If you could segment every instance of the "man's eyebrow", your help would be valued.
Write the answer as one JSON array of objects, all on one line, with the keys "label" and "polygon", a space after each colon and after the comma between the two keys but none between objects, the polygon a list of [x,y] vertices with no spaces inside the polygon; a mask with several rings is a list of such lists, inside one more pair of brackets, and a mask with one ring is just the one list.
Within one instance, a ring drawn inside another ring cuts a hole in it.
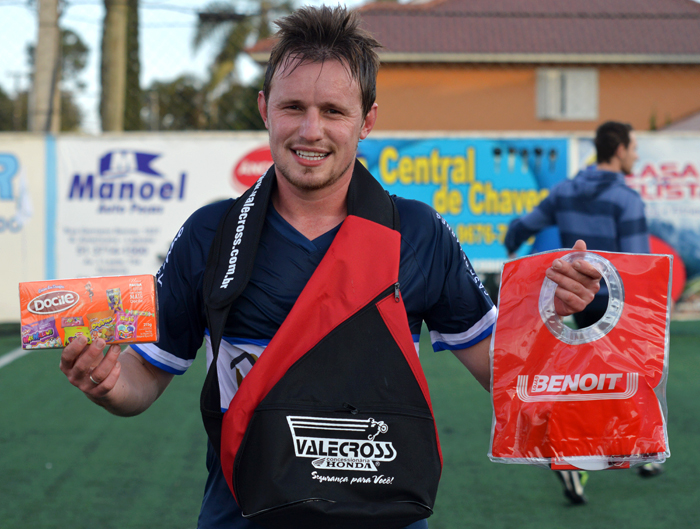
[{"label": "man's eyebrow", "polygon": [[[317,106],[322,109],[335,109],[343,111],[349,110],[350,106],[338,101],[327,100],[325,101],[321,101]],[[294,106],[304,107],[307,105],[300,99],[292,97],[286,98],[283,97],[278,100],[277,105],[281,107]]]},{"label": "man's eyebrow", "polygon": [[328,101],[323,101],[319,103],[319,107],[324,108],[331,108],[341,110],[348,110],[352,108],[352,104],[346,103],[348,102],[326,100]]},{"label": "man's eyebrow", "polygon": [[283,106],[295,105],[298,106],[303,106],[301,100],[300,100],[296,98],[289,97],[291,98],[286,98],[282,97],[278,102],[278,105]]}]

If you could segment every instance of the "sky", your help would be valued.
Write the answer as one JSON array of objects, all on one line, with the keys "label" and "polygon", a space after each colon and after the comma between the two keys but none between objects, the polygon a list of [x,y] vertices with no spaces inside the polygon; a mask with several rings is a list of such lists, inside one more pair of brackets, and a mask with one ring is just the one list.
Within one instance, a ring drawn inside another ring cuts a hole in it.
[{"label": "sky", "polygon": [[[213,42],[205,44],[195,51],[192,45],[197,12],[210,4],[211,0],[141,0],[139,13],[140,25],[141,87],[149,86],[153,80],[168,81],[188,72],[203,80],[216,48]],[[29,84],[26,45],[36,43],[37,31],[36,7],[29,7],[28,0],[0,0],[0,87],[11,97],[19,90],[25,90]],[[79,78],[86,83],[86,88],[76,99],[84,112],[83,132],[94,134],[100,133],[98,112],[99,98],[99,72],[101,29],[104,16],[103,0],[65,0],[60,25],[77,33],[90,49],[87,66]],[[239,70],[242,77],[254,75],[257,66],[245,56]],[[239,0],[234,4],[253,11],[257,2],[246,0]],[[349,0],[344,3],[350,8],[365,3],[361,0]],[[301,0],[298,4],[322,4],[321,0]]]},{"label": "sky", "polygon": [[[213,42],[207,43],[195,51],[192,46],[197,13],[213,0],[140,0],[140,30],[141,86],[146,88],[154,80],[168,81],[187,73],[204,80],[216,46]],[[18,90],[26,90],[29,80],[26,48],[28,44],[36,42],[37,29],[36,6],[39,0],[0,0],[0,87],[12,97]],[[80,36],[90,49],[87,66],[80,77],[87,87],[76,99],[84,112],[83,132],[94,134],[100,133],[98,113],[99,97],[99,70],[101,31],[104,15],[103,0],[64,0],[64,9],[61,19],[62,27],[72,30]],[[257,66],[245,56],[241,60],[239,71],[242,78],[254,76]],[[257,3],[253,0],[227,0],[244,10],[254,11]],[[371,0],[345,0],[345,6],[355,7]],[[324,0],[296,0],[297,5],[308,4],[320,5]],[[335,5],[337,0],[326,0],[326,3]]]}]

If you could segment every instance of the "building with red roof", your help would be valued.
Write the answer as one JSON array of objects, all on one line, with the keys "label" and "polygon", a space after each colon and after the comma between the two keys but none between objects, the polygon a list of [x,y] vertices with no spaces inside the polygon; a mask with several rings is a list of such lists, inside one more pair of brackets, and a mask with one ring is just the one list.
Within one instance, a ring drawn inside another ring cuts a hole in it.
[{"label": "building with red roof", "polygon": [[[379,130],[487,131],[492,130],[552,131],[591,130],[607,118],[629,122],[638,130],[661,128],[700,112],[700,4],[690,0],[436,0],[403,4],[382,1],[359,7],[363,26],[384,45],[379,53],[382,63],[378,79]],[[271,40],[258,42],[248,53],[261,64],[268,60]]]}]

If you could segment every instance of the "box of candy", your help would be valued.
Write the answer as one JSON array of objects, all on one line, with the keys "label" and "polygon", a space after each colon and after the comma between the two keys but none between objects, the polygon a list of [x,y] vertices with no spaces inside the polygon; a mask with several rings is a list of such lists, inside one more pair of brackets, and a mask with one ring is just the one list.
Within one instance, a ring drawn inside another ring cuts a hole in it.
[{"label": "box of candy", "polygon": [[155,279],[152,275],[137,275],[26,282],[19,284],[21,315],[22,348],[27,349],[50,348],[63,348],[76,337],[83,334],[90,342],[102,337],[107,343],[145,343],[158,341],[158,312]]}]

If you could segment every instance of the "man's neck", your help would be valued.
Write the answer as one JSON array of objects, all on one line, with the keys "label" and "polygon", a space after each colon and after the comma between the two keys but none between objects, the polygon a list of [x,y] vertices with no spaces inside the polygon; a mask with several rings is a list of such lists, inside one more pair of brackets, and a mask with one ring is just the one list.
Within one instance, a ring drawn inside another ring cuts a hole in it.
[{"label": "man's neck", "polygon": [[322,235],[340,224],[347,216],[347,195],[350,178],[343,178],[328,188],[312,191],[301,191],[290,184],[283,177],[277,176],[277,186],[272,198],[273,205],[278,213],[298,231],[308,239],[312,240]]},{"label": "man's neck", "polygon": [[597,169],[601,171],[607,171],[611,172],[620,173],[621,171],[621,165],[618,159],[614,159],[609,162],[603,162],[597,164]]}]

